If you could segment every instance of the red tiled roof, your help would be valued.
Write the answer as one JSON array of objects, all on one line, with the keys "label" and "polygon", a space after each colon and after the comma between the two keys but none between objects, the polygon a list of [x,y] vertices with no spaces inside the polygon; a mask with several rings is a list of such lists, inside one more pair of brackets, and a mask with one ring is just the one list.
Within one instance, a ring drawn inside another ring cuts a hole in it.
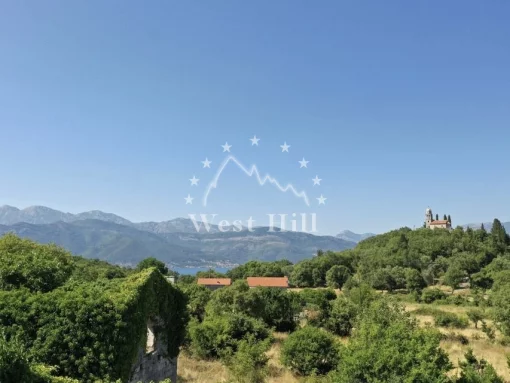
[{"label": "red tiled roof", "polygon": [[435,220],[437,221],[433,221],[429,224],[432,225],[442,225],[450,223],[446,220]]},{"label": "red tiled roof", "polygon": [[248,277],[247,280],[249,287],[288,287],[288,278],[286,277]]},{"label": "red tiled roof", "polygon": [[197,283],[200,285],[213,286],[217,285],[222,286],[230,286],[231,284],[231,279],[229,278],[198,278],[198,279]]}]

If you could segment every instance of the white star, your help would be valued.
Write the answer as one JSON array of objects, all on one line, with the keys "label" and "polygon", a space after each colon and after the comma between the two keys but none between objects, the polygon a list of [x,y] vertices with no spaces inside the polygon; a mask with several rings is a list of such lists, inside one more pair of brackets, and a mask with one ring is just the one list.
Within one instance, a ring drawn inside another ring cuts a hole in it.
[{"label": "white star", "polygon": [[279,146],[282,148],[282,152],[289,152],[290,145],[287,145],[285,141],[284,144]]},{"label": "white star", "polygon": [[257,138],[255,134],[253,138],[250,138],[251,142],[252,142],[252,146],[255,145],[259,146],[258,145],[258,141],[260,141],[260,138]]},{"label": "white star", "polygon": [[228,142],[226,142],[225,145],[223,145],[222,144],[223,152],[230,152],[230,147],[231,149],[232,145],[228,145]]},{"label": "white star", "polygon": [[307,168],[307,163],[308,165],[309,161],[306,161],[303,156],[303,159],[300,161],[298,161],[300,164],[301,165],[300,168],[304,168],[303,167]]},{"label": "white star", "polygon": [[188,179],[191,181],[191,186],[196,185],[194,186],[198,186],[199,179],[195,177],[195,174],[192,179]]},{"label": "white star", "polygon": [[319,185],[320,187],[320,181],[321,183],[322,179],[318,178],[317,174],[316,177],[313,179],[311,180],[315,183],[312,185],[316,186],[314,185]]},{"label": "white star", "polygon": [[203,168],[210,168],[210,163],[211,165],[212,161],[209,161],[207,158],[207,156],[205,160],[206,161],[201,161],[203,164]]},{"label": "white star", "polygon": [[188,196],[184,198],[186,202],[186,204],[192,204],[192,200],[195,199],[188,194]]},{"label": "white star", "polygon": [[323,197],[322,193],[321,196],[319,198],[315,198],[319,201],[319,205],[321,204],[325,204],[325,200],[328,198]]}]

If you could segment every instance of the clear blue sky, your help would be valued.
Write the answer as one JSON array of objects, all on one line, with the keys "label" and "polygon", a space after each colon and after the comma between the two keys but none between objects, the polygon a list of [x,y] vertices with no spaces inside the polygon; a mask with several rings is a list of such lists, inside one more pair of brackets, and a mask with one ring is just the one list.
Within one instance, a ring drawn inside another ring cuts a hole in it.
[{"label": "clear blue sky", "polygon": [[[450,213],[455,224],[485,221],[497,217],[510,221],[509,201],[510,179],[510,2],[506,1],[282,1],[11,1],[0,3],[0,203],[17,206],[44,205],[73,213],[95,209],[116,213],[134,221],[164,220],[201,212],[199,187],[190,187],[189,179],[195,174],[204,188],[224,156],[221,147],[227,140],[237,158],[248,166],[255,162],[261,172],[306,189],[318,215],[320,233],[335,233],[343,229],[380,232],[403,226],[421,225],[427,205],[440,214]],[[269,186],[260,187],[255,180],[229,167],[221,184],[212,194],[208,209],[226,217],[245,217],[256,213],[302,211],[300,201]],[[205,156],[212,160],[211,169],[201,168]],[[323,179],[320,188],[311,184],[316,174]],[[329,199],[319,207],[315,198],[322,194]],[[260,137],[259,147],[251,146],[249,137]],[[308,168],[298,168],[302,156],[309,160]],[[192,206],[184,204],[188,193],[196,198]],[[285,141],[292,147],[284,154],[279,146]]]}]

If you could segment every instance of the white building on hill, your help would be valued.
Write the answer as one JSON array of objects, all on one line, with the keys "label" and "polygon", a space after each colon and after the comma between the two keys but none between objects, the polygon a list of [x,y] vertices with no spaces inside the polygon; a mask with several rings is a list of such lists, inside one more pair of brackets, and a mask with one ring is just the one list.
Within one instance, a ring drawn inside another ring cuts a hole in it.
[{"label": "white building on hill", "polygon": [[425,218],[425,226],[426,228],[435,229],[441,228],[442,229],[451,229],[451,221],[449,220],[434,220],[433,217],[432,210],[429,208],[426,209]]}]

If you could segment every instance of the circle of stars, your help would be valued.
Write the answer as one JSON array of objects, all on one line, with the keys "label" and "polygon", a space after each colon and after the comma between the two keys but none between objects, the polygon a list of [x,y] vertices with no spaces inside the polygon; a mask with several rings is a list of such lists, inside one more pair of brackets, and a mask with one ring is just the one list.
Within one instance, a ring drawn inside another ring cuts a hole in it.
[{"label": "circle of stars", "polygon": [[[300,165],[299,169],[303,168],[307,169],[310,162],[303,157],[302,160],[298,161]],[[255,135],[249,139],[251,142],[251,146],[259,146],[259,141],[262,140]],[[280,147],[282,153],[288,153],[291,146],[285,141]],[[225,144],[220,146],[223,148],[223,153],[227,152],[231,154],[231,149],[233,145],[229,145],[227,141]],[[314,178],[310,179],[313,181],[313,186],[320,186],[322,180],[317,174]],[[211,161],[206,157],[204,161],[201,161],[203,168],[211,168],[212,161]],[[190,186],[198,186],[199,180],[194,174],[192,178],[189,179],[190,183]],[[326,198],[321,194],[317,199],[319,205],[325,205]],[[194,199],[189,193],[188,196],[184,198],[186,204],[192,204]]]}]

